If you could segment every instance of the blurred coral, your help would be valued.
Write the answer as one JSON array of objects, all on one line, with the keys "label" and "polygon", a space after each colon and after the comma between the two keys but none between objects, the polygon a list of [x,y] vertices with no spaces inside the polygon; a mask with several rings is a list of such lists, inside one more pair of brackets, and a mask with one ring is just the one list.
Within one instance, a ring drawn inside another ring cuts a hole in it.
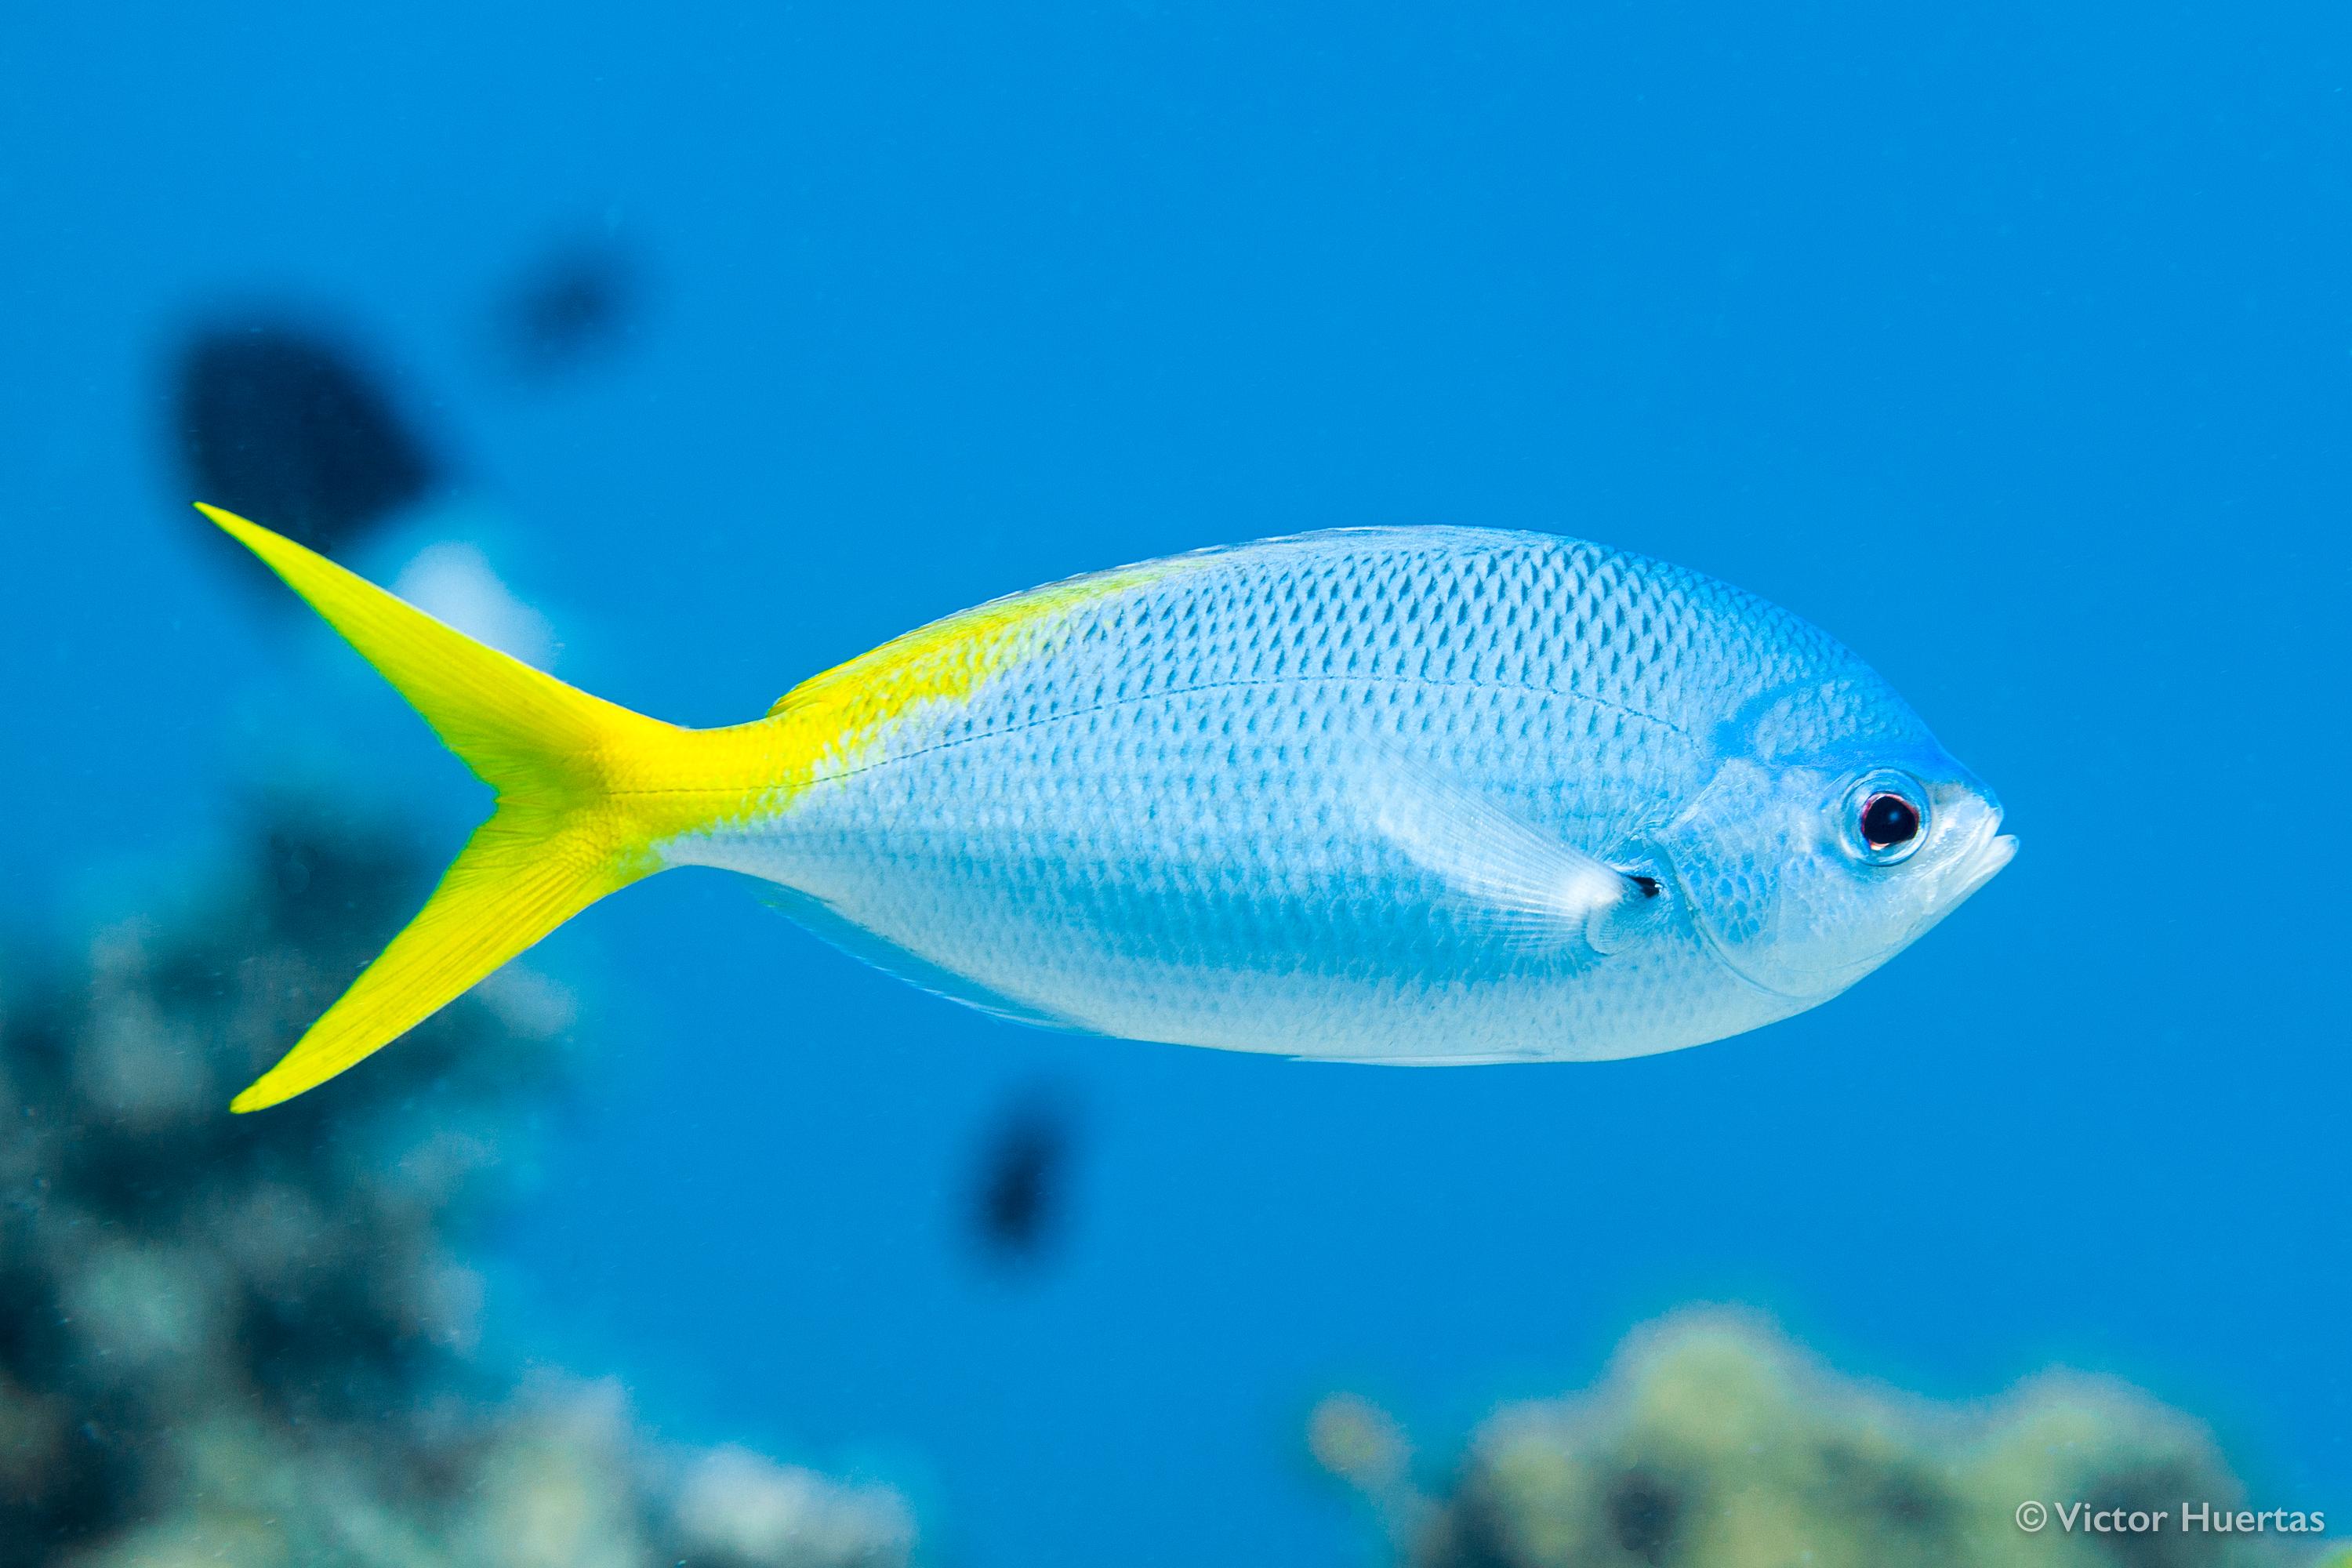
[{"label": "blurred coral", "polygon": [[31,973],[0,992],[0,1567],[214,1564],[464,1568],[827,1568],[904,1563],[914,1540],[908,1510],[887,1489],[850,1487],[733,1448],[682,1453],[649,1439],[611,1384],[554,1382],[517,1390],[470,1358],[483,1291],[446,1234],[500,1161],[525,1097],[551,1088],[569,1006],[559,986],[519,969],[497,977],[343,1085],[260,1116],[230,1117],[226,1099],[298,1036],[423,892],[421,867],[383,833],[354,832],[282,802],[263,811],[243,868],[170,922],[125,924],[93,943],[85,973]]},{"label": "blurred coral", "polygon": [[[2182,1505],[2202,1504],[2213,1514],[2252,1506],[2206,1435],[2187,1418],[2118,1382],[2049,1373],[1979,1409],[1947,1406],[1836,1378],[1769,1328],[1734,1312],[1692,1309],[1648,1327],[1627,1341],[1605,1381],[1588,1395],[1506,1407],[1486,1419],[1441,1496],[1423,1494],[1402,1472],[1402,1441],[1390,1417],[1351,1394],[1328,1397],[1309,1419],[1309,1450],[1375,1506],[1401,1561],[1424,1568],[2242,1568],[2313,1561],[2312,1537],[2183,1529]],[[2048,1510],[2037,1529],[2021,1527],[2020,1510],[2031,1502]],[[2090,1515],[2123,1509],[2118,1529],[2094,1528]]]}]

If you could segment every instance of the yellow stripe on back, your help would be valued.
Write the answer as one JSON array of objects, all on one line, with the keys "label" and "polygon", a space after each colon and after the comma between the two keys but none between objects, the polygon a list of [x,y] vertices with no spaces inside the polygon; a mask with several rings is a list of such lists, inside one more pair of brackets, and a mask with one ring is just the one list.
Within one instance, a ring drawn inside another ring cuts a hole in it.
[{"label": "yellow stripe on back", "polygon": [[1102,573],[1000,599],[927,625],[801,683],[773,704],[767,721],[778,727],[773,805],[782,806],[813,782],[857,766],[897,722],[929,704],[968,701],[987,680],[1052,647],[1074,614],[1125,591],[1156,581],[1168,570],[1163,564]]}]

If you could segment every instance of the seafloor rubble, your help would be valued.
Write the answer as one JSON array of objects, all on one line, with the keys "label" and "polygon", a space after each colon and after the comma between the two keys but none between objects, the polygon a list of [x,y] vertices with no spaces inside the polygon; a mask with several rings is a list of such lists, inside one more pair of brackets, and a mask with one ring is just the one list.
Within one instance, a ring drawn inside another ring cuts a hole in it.
[{"label": "seafloor rubble", "polygon": [[0,986],[0,1565],[371,1568],[814,1568],[903,1563],[912,1547],[908,1510],[887,1489],[847,1486],[738,1448],[689,1452],[642,1432],[614,1384],[501,1374],[471,1352],[481,1289],[449,1239],[486,1187],[523,1109],[551,1087],[567,1007],[557,987],[512,968],[325,1095],[249,1118],[226,1115],[226,1099],[294,1039],[423,895],[421,866],[387,835],[351,832],[286,805],[258,810],[243,862],[171,916],[106,931],[80,963],[16,967]]},{"label": "seafloor rubble", "polygon": [[[2311,1535],[2281,1534],[2274,1517],[2259,1534],[2198,1527],[2253,1505],[2200,1427],[2137,1391],[2112,1381],[2049,1373],[1982,1407],[1943,1406],[1834,1377],[1769,1329],[1738,1314],[1692,1310],[1633,1335],[1600,1386],[1581,1396],[1505,1407],[1481,1425],[1455,1473],[1435,1496],[1413,1484],[1402,1432],[1379,1408],[1349,1394],[1324,1400],[1310,1421],[1309,1445],[1321,1465],[1350,1482],[1378,1511],[1400,1561],[1422,1568],[2238,1568],[2313,1563],[2319,1544]],[[2020,1507],[2031,1500],[2047,1510],[2037,1531],[2020,1528]]]}]

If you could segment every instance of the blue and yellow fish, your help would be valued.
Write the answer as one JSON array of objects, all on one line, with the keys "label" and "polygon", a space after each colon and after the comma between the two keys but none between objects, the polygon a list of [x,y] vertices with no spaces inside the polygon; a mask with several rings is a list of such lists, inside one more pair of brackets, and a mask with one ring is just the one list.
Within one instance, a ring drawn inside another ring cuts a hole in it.
[{"label": "blue and yellow fish", "polygon": [[1429,1064],[1623,1057],[1683,1047],[1751,1029],[1828,1000],[1900,951],[1993,876],[2013,854],[1993,795],[1946,752],[1886,683],[1836,642],[1790,613],[1694,572],[1567,538],[1448,528],[1344,530],[1216,549],[1076,578],[952,615],[800,684],[757,721],[709,731],[675,727],[599,700],[470,639],[293,542],[208,507],[397,688],[498,798],[424,909],[279,1063],[233,1101],[247,1111],[303,1093],[383,1047],[593,901],[659,869],[707,865],[756,877],[817,931],[925,986],[1011,1019],[1116,1037],[1332,1059]]}]

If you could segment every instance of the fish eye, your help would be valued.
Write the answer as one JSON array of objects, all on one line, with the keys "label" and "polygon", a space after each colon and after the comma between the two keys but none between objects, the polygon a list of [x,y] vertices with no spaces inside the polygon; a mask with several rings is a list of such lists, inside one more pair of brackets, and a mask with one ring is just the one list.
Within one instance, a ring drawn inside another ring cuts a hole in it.
[{"label": "fish eye", "polygon": [[1864,841],[1875,851],[1885,851],[1911,841],[1917,834],[1920,817],[1916,807],[1900,795],[1881,792],[1869,796],[1863,808],[1860,824]]},{"label": "fish eye", "polygon": [[1916,848],[1926,830],[1927,814],[1925,790],[1906,776],[1881,772],[1868,776],[1854,785],[1846,795],[1844,832],[1850,850],[1859,858],[1874,865],[1891,865],[1908,858]]}]

